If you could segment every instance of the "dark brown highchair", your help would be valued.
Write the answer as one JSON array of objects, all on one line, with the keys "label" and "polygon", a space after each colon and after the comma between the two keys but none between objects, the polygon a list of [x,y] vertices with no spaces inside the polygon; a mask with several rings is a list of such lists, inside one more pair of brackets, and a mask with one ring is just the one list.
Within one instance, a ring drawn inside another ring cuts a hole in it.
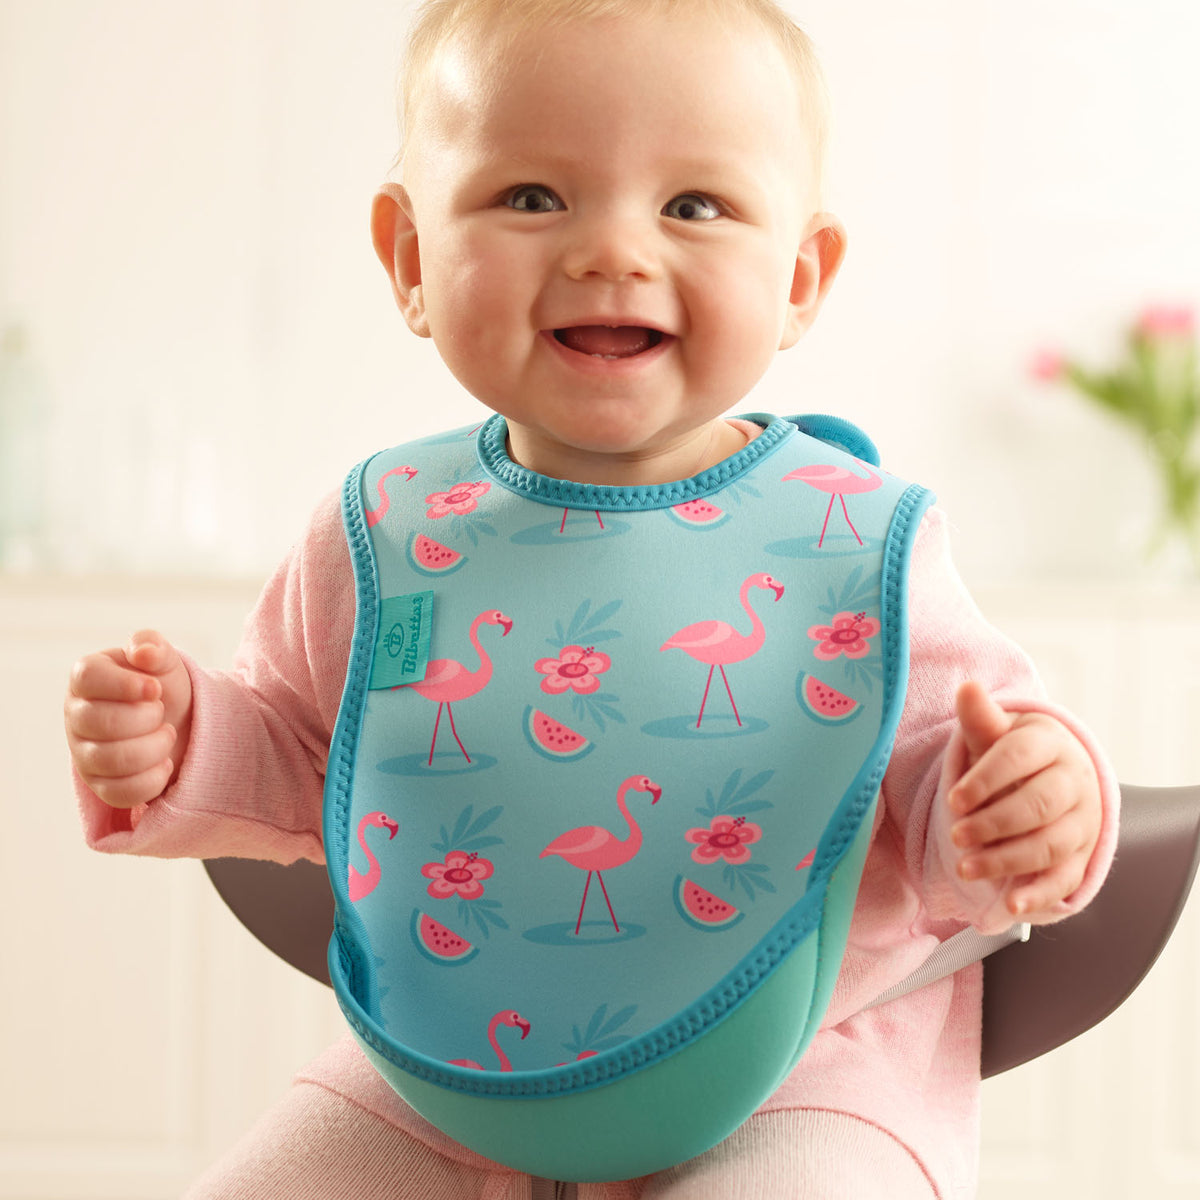
[{"label": "dark brown highchair", "polygon": [[[984,1079],[1021,1065],[1073,1039],[1106,1018],[1129,997],[1158,958],[1183,911],[1200,859],[1200,787],[1154,788],[1125,785],[1121,788],[1122,810],[1118,848],[1112,869],[1100,893],[1082,913],[1056,924],[1034,928],[1027,941],[1011,943],[984,958],[982,1073]],[[204,862],[211,880],[236,917],[269,949],[319,982],[329,984],[326,957],[333,921],[333,900],[324,867],[303,861],[287,866],[253,860],[224,858]],[[538,1180],[533,1200],[563,1200],[574,1195],[574,1186]]]}]

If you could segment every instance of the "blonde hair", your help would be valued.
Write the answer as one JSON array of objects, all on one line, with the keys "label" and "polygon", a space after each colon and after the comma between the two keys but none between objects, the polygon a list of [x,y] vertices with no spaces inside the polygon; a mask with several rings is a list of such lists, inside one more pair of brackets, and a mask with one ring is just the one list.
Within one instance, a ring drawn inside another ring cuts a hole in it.
[{"label": "blonde hair", "polygon": [[699,14],[731,20],[750,18],[778,43],[796,82],[800,113],[811,142],[815,190],[819,196],[828,138],[829,106],[824,78],[812,41],[774,0],[424,0],[414,17],[403,62],[399,102],[401,148],[394,165],[402,163],[408,130],[440,50],[472,34],[485,33],[488,53],[502,57],[514,41],[528,31],[605,18],[656,15],[684,18]]}]

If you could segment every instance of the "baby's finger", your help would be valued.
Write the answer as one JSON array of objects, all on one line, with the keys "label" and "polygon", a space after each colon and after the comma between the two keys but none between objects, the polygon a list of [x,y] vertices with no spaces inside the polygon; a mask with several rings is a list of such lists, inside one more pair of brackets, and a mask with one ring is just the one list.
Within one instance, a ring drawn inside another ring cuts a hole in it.
[{"label": "baby's finger", "polygon": [[993,879],[1045,872],[1054,869],[1080,853],[1088,844],[1086,823],[1075,808],[1051,824],[1027,834],[1015,837],[969,853],[959,862],[959,875],[966,880]]},{"label": "baby's finger", "polygon": [[956,709],[963,737],[971,760],[977,760],[1001,737],[1011,728],[1014,718],[1004,710],[978,681],[968,681],[961,685],[956,695]]},{"label": "baby's finger", "polygon": [[173,762],[168,757],[142,772],[121,778],[91,780],[88,784],[101,801],[113,808],[132,808],[156,799],[166,788],[174,769]]},{"label": "baby's finger", "polygon": [[101,700],[128,703],[157,699],[161,693],[161,686],[158,681],[129,666],[123,650],[115,648],[86,656],[75,663],[70,674],[69,694],[86,700]]},{"label": "baby's finger", "polygon": [[167,758],[176,739],[176,731],[169,725],[163,725],[150,733],[132,738],[109,741],[75,739],[71,746],[72,757],[80,774],[94,791],[97,780],[112,781],[140,774],[155,767]]},{"label": "baby's finger", "polygon": [[68,734],[80,740],[97,741],[110,741],[133,737],[152,732],[164,723],[164,707],[160,700],[143,701],[132,703],[101,700],[86,700],[71,696],[65,703],[66,719]]},{"label": "baby's finger", "polygon": [[1010,731],[992,745],[962,776],[949,791],[947,798],[953,812],[965,816],[1055,762],[1060,743],[1054,735],[1052,727],[1037,719],[1031,719],[1026,722],[1014,725]]},{"label": "baby's finger", "polygon": [[181,663],[177,649],[156,630],[139,630],[133,634],[124,652],[129,662],[137,669],[152,675],[163,675]]},{"label": "baby's finger", "polygon": [[1052,823],[1067,814],[1075,804],[1075,795],[1068,772],[1057,766],[1051,766],[1033,775],[1014,789],[979,808],[953,825],[951,835],[954,845],[964,850],[988,845],[1034,831]]},{"label": "baby's finger", "polygon": [[1038,923],[1061,915],[1057,910],[1061,902],[1075,893],[1082,884],[1086,866],[1081,855],[1067,861],[1054,868],[1017,882],[1006,899],[1007,907],[1014,916],[1031,923]]}]

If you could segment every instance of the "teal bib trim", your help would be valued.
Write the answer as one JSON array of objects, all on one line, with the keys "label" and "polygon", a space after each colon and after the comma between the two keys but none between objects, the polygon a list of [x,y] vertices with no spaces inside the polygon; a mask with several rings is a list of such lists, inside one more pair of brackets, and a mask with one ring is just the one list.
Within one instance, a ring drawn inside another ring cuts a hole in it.
[{"label": "teal bib trim", "polygon": [[789,418],[803,434],[842,450],[848,454],[874,467],[880,466],[880,455],[872,440],[858,427],[842,418],[824,414],[808,414]]},{"label": "teal bib trim", "polygon": [[[841,962],[877,798],[902,709],[908,669],[907,579],[915,533],[932,495],[874,469],[879,455],[862,431],[832,417],[756,418],[765,430],[740,453],[689,480],[637,489],[548,480],[507,458],[504,420],[494,416],[477,432],[455,430],[377,455],[348,476],[342,500],[358,605],[349,668],[328,764],[323,836],[336,909],[329,971],[350,1028],[388,1082],[424,1116],[476,1151],[530,1173],[580,1180],[630,1178],[696,1155],[734,1129],[787,1076],[820,1024]],[[612,834],[613,790],[630,836]],[[455,1056],[465,1051],[503,1065],[499,1071]],[[660,1129],[665,1110],[678,1114],[669,1136]]]},{"label": "teal bib trim", "polygon": [[504,487],[527,497],[549,505],[605,511],[651,511],[708,495],[743,476],[794,434],[796,426],[780,418],[759,418],[769,422],[764,429],[744,450],[721,463],[689,479],[648,487],[623,487],[577,483],[543,476],[518,465],[509,458],[506,450],[507,426],[503,418],[495,413],[484,425],[479,436],[479,460],[489,476]]}]

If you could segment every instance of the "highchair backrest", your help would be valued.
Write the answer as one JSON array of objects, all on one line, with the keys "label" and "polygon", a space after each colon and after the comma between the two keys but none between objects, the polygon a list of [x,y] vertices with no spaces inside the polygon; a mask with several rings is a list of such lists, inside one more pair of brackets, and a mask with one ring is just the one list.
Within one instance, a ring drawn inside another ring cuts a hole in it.
[{"label": "highchair backrest", "polygon": [[[1029,941],[1010,944],[985,958],[982,1073],[985,1078],[1022,1064],[1078,1036],[1111,1014],[1134,990],[1161,953],[1183,910],[1200,860],[1200,787],[1154,788],[1122,786],[1122,818],[1117,855],[1105,885],[1087,909],[1066,921],[1034,929]],[[324,867],[303,860],[288,866],[253,860],[228,858],[205,860],[205,868],[221,896],[243,924],[272,951],[319,982],[329,984],[326,959],[333,921],[333,901]]]},{"label": "highchair backrest", "polygon": [[1102,1021],[1126,1000],[1152,967],[1175,927],[1189,895],[1200,858],[1200,787],[1154,788],[1123,785],[1119,841],[1115,860],[1103,888],[1084,911],[1061,923],[1034,928],[1028,941],[1011,945],[984,959],[983,1035],[982,1062],[984,1078],[1025,1063],[1069,1041]]}]

